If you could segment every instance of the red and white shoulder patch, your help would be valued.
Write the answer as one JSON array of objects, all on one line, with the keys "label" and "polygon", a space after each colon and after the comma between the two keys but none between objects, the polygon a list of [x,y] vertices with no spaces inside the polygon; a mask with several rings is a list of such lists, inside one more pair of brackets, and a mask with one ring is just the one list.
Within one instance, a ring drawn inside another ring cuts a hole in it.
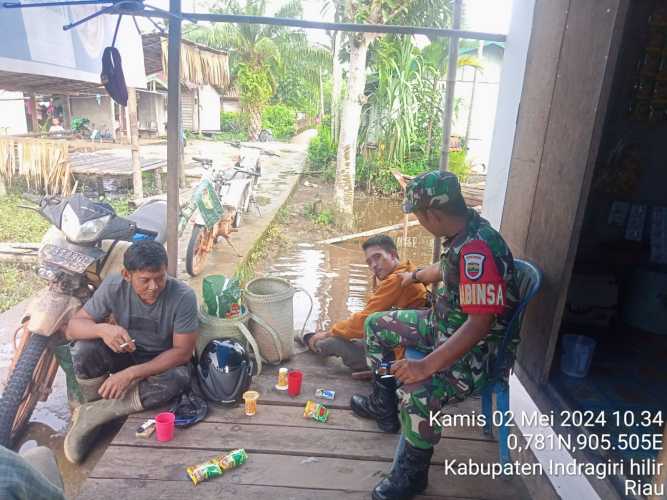
[{"label": "red and white shoulder patch", "polygon": [[467,314],[480,314],[489,313],[498,314],[502,313],[506,304],[506,285],[498,270],[492,253],[488,245],[483,240],[474,240],[464,245],[460,254],[460,273],[459,298],[462,311]]}]

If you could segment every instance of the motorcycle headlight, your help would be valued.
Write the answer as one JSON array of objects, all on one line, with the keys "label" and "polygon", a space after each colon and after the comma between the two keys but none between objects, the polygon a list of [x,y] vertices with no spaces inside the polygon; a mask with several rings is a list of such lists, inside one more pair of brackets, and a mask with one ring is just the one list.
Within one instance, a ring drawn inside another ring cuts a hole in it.
[{"label": "motorcycle headlight", "polygon": [[81,224],[77,215],[70,205],[67,205],[63,211],[61,223],[61,229],[66,236],[68,240],[74,243],[87,243],[94,242],[111,218],[109,214],[96,219],[90,220]]}]

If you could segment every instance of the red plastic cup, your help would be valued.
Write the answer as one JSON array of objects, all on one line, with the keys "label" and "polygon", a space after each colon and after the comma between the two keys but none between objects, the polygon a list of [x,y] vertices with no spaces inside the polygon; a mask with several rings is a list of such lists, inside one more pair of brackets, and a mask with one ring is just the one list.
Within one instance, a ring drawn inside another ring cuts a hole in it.
[{"label": "red plastic cup", "polygon": [[155,419],[156,421],[156,437],[157,441],[164,442],[169,441],[173,439],[174,429],[175,417],[174,413],[168,412],[164,412],[157,415]]},{"label": "red plastic cup", "polygon": [[302,371],[296,370],[291,370],[288,374],[288,394],[293,397],[297,396],[300,394],[303,375]]}]

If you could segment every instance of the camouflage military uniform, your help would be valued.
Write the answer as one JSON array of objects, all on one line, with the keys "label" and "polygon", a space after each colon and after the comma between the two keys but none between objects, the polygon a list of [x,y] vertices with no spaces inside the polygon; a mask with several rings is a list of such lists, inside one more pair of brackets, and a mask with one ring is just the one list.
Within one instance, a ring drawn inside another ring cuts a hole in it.
[{"label": "camouflage military uniform", "polygon": [[488,336],[446,370],[440,371],[424,382],[401,386],[398,390],[401,427],[407,441],[417,448],[430,448],[440,440],[441,427],[429,425],[429,411],[437,412],[452,398],[462,400],[485,385],[487,381],[487,366],[508,324],[517,301],[517,290],[513,276],[513,256],[501,236],[487,222],[471,209],[466,209],[456,177],[449,173],[429,172],[414,179],[407,189],[404,211],[409,212],[425,208],[439,208],[447,213],[467,216],[466,229],[454,237],[444,241],[440,264],[444,283],[431,309],[380,312],[369,316],[365,324],[368,366],[373,367],[380,362],[393,360],[393,348],[399,345],[413,347],[427,355],[448,340],[467,319],[468,314],[494,313],[496,318]]}]

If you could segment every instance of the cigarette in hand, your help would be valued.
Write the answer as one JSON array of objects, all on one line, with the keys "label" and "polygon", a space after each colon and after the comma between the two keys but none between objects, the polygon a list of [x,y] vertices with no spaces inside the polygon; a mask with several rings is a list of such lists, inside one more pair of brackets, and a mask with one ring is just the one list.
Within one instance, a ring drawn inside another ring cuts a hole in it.
[{"label": "cigarette in hand", "polygon": [[134,343],[135,341],[135,339],[130,339],[130,341],[126,342],[121,344],[120,347],[122,349],[128,346],[129,346],[130,343]]}]

